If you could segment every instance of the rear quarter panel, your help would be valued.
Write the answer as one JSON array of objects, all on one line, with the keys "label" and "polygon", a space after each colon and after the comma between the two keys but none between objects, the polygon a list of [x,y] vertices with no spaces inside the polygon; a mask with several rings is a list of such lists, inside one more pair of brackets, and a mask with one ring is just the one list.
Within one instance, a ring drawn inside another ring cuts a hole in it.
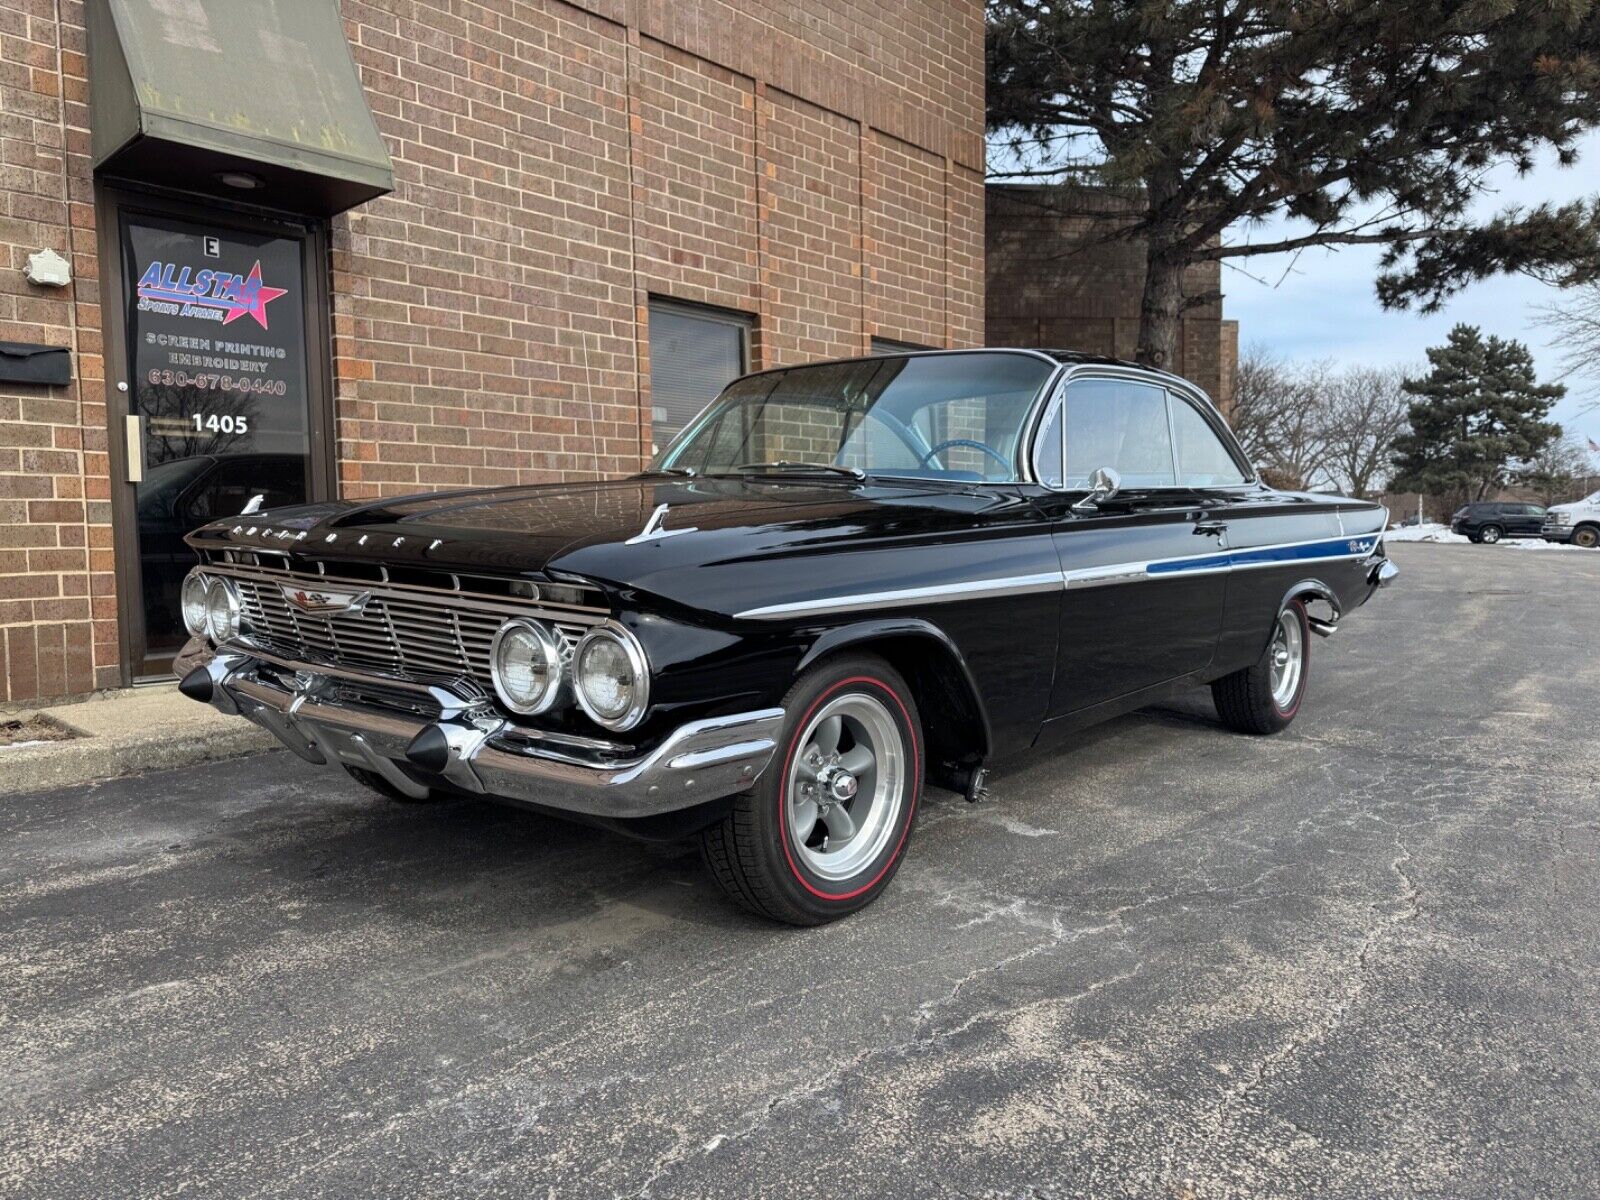
[{"label": "rear quarter panel", "polygon": [[1366,601],[1372,589],[1367,581],[1371,557],[1382,553],[1380,536],[1388,517],[1385,509],[1370,502],[1337,497],[1288,493],[1266,493],[1241,500],[1216,515],[1227,523],[1229,549],[1234,552],[1234,566],[1228,576],[1223,626],[1212,673],[1219,675],[1253,664],[1264,651],[1274,622],[1287,596],[1306,584],[1319,584],[1338,597],[1341,610],[1347,613]]}]

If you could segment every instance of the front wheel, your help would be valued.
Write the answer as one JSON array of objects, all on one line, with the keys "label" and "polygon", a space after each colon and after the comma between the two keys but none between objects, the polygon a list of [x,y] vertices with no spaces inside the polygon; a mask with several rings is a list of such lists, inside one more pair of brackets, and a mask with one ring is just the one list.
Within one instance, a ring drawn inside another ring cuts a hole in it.
[{"label": "front wheel", "polygon": [[1592,526],[1583,526],[1574,531],[1571,542],[1575,546],[1592,549],[1600,545],[1600,528]]},{"label": "front wheel", "polygon": [[730,814],[702,834],[702,854],[714,878],[732,900],[758,915],[795,925],[819,925],[839,918],[870,904],[888,884],[905,853],[919,797],[923,771],[920,719],[908,686],[887,662],[874,656],[851,656],[821,664],[798,680],[784,701],[786,716],[776,753],[754,788],[736,798]]},{"label": "front wheel", "polygon": [[1252,734],[1273,734],[1289,726],[1300,708],[1309,672],[1310,649],[1309,624],[1304,601],[1292,600],[1277,617],[1271,642],[1259,662],[1213,682],[1211,686],[1215,707],[1224,724],[1237,731]]}]

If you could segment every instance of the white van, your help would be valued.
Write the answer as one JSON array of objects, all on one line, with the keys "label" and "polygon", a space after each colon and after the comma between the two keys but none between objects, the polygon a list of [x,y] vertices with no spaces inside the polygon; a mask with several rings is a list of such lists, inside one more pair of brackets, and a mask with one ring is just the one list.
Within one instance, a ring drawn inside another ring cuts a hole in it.
[{"label": "white van", "polygon": [[1548,510],[1540,533],[1546,541],[1562,542],[1589,548],[1600,546],[1600,490],[1581,500],[1552,506]]}]

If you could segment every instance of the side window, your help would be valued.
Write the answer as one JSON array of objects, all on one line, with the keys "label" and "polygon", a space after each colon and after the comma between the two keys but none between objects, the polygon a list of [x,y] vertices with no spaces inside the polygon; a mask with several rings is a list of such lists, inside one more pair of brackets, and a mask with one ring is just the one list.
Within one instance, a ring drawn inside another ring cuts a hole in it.
[{"label": "side window", "polygon": [[1245,483],[1245,476],[1223,442],[1199,411],[1178,396],[1170,395],[1172,426],[1179,482],[1182,486],[1200,488],[1238,485]]},{"label": "side window", "polygon": [[1066,396],[1066,462],[1063,485],[1069,489],[1086,488],[1092,472],[1107,466],[1117,471],[1125,488],[1175,486],[1176,478],[1166,406],[1166,391],[1162,387],[1115,379],[1087,379],[1071,383]]}]

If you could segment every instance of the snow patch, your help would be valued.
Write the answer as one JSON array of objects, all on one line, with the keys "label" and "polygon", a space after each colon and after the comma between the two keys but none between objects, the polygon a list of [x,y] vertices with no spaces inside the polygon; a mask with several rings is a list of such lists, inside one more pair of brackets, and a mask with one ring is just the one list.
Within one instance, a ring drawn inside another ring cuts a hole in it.
[{"label": "snow patch", "polygon": [[[1420,542],[1446,544],[1470,544],[1470,539],[1464,535],[1452,532],[1448,526],[1438,523],[1416,525],[1389,529],[1383,535],[1384,542]],[[1497,545],[1504,547],[1526,550],[1587,552],[1582,548],[1535,538],[1504,538]]]},{"label": "snow patch", "polygon": [[1469,539],[1464,535],[1454,533],[1447,526],[1437,523],[1424,524],[1390,529],[1383,534],[1384,542],[1430,542],[1460,544],[1469,543]]}]

